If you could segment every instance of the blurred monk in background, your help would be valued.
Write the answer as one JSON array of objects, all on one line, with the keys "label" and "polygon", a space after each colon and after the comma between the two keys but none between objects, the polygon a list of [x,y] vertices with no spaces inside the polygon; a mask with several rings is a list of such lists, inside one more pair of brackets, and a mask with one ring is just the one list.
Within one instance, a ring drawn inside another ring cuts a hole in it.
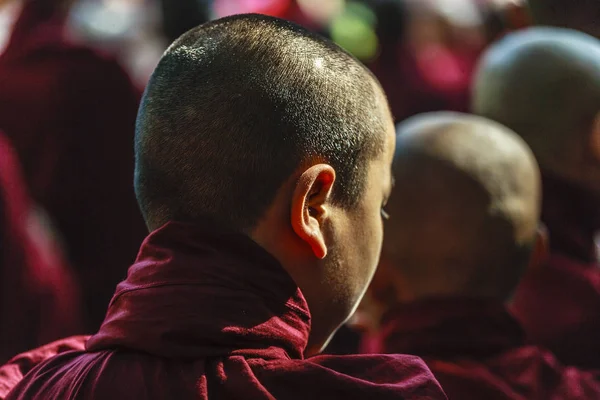
[{"label": "blurred monk in background", "polygon": [[136,251],[146,232],[132,191],[134,126],[139,94],[121,67],[112,59],[83,46],[72,43],[65,38],[64,30],[69,1],[43,0],[0,0],[0,30],[4,28],[0,37],[0,84],[0,127],[12,141],[23,166],[25,179],[34,200],[46,209],[63,237],[70,263],[75,266],[83,295],[87,330],[91,332],[99,326],[115,286],[125,275],[127,267],[135,257]]},{"label": "blurred monk in background", "polygon": [[16,155],[10,144],[4,135],[0,134],[0,322],[0,359],[3,363],[16,354],[31,348],[73,333],[80,329],[79,299],[76,284],[71,273],[49,228],[36,210],[34,203],[29,199],[25,185],[22,179]]},{"label": "blurred monk in background", "polygon": [[320,352],[340,325],[348,319],[363,295],[376,269],[383,236],[383,207],[392,188],[391,167],[395,138],[392,120],[384,94],[374,77],[357,61],[334,44],[291,23],[270,17],[253,14],[229,17],[200,26],[183,35],[164,54],[147,87],[139,113],[136,134],[136,194],[151,234],[146,238],[126,280],[118,286],[100,331],[87,341],[85,351],[65,352],[38,365],[8,394],[8,399],[236,399],[389,399],[406,398],[443,399],[447,398],[422,360],[414,356],[394,355],[306,357]]},{"label": "blurred monk in background", "polygon": [[474,112],[505,124],[522,136],[532,149],[541,166],[543,182],[543,198],[542,219],[550,234],[550,258],[544,268],[531,272],[517,292],[513,309],[534,342],[547,346],[565,363],[586,367],[600,368],[600,274],[595,237],[600,227],[600,42],[584,33],[558,28],[533,28],[524,32],[512,34],[491,48],[482,61],[475,84],[473,108]]},{"label": "blurred monk in background", "polygon": [[391,218],[386,227],[381,264],[371,288],[371,319],[378,334],[371,342],[371,351],[386,353],[408,353],[423,357],[451,399],[495,400],[596,399],[600,397],[600,386],[592,374],[561,366],[551,353],[539,347],[526,345],[524,332],[508,311],[506,305],[524,272],[538,267],[544,253],[544,240],[538,229],[541,196],[539,171],[533,155],[521,138],[503,126],[482,118],[455,113],[434,113],[411,118],[399,126],[394,169],[395,186],[388,209]]}]

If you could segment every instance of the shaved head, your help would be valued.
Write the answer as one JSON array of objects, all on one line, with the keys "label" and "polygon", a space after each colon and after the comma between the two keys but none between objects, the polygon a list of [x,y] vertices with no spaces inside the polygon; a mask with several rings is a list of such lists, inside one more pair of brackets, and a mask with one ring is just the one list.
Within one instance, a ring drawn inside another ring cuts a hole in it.
[{"label": "shaved head", "polygon": [[492,47],[483,58],[476,75],[473,97],[473,112],[504,124],[522,136],[534,151],[542,170],[600,193],[600,153],[597,117],[600,110],[600,43],[593,37],[571,30],[555,28],[535,28],[509,35]]},{"label": "shaved head", "polygon": [[162,57],[147,86],[138,115],[136,130],[136,164],[135,187],[139,204],[148,226],[155,229],[170,220],[196,221],[208,217],[247,233],[254,228],[272,204],[280,188],[301,167],[319,160],[329,163],[336,170],[336,188],[332,195],[338,205],[351,209],[362,198],[368,163],[382,154],[389,117],[387,102],[379,85],[371,74],[349,54],[327,40],[287,21],[260,15],[249,14],[232,16],[207,23],[189,31],[172,44]]},{"label": "shaved head", "polygon": [[416,298],[436,296],[484,296],[506,298],[512,293],[529,259],[536,235],[540,211],[540,176],[534,156],[522,139],[505,127],[483,118],[458,113],[432,113],[415,117],[399,125],[394,166],[395,188],[388,208],[392,218],[387,226],[383,254],[386,261],[400,271],[405,286]]},{"label": "shaved head", "polygon": [[596,0],[529,0],[530,6],[534,20],[537,24],[568,28],[579,30],[600,38],[600,1]]},{"label": "shaved head", "polygon": [[139,205],[149,228],[155,230],[171,220],[203,225],[206,218],[220,226],[248,236],[278,260],[302,291],[311,312],[311,332],[307,353],[319,352],[337,328],[347,319],[364,293],[376,269],[383,238],[382,206],[391,192],[391,166],[395,144],[394,125],[383,90],[370,72],[348,53],[326,39],[287,21],[257,14],[242,14],[216,20],[190,30],[173,43],[160,60],[146,88],[138,114],[135,143],[135,189]]}]

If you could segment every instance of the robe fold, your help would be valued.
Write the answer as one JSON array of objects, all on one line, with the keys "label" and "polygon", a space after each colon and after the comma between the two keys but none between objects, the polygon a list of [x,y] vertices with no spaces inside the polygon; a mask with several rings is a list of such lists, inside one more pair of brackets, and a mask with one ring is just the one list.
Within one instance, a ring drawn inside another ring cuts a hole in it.
[{"label": "robe fold", "polygon": [[595,196],[558,179],[545,175],[544,179],[543,206],[542,219],[549,231],[550,245],[550,257],[543,267],[527,275],[517,290],[511,309],[526,331],[531,342],[548,348],[565,364],[574,365],[584,368],[600,369],[600,296],[600,265],[597,260],[597,252],[594,238],[600,226],[600,200]]},{"label": "robe fold", "polygon": [[415,356],[395,355],[318,356],[307,359],[303,357],[310,330],[310,315],[307,304],[300,290],[276,259],[246,236],[219,229],[208,223],[194,225],[172,222],[154,232],[144,241],[136,262],[129,270],[127,279],[118,286],[100,330],[88,340],[84,351],[67,351],[45,361],[33,368],[6,398],[13,399],[41,400],[90,398],[97,399],[367,399],[446,399],[443,391],[422,360]]},{"label": "robe fold", "polygon": [[61,339],[30,351],[15,356],[7,363],[0,368],[0,399],[4,400],[12,388],[14,388],[23,378],[26,374],[42,362],[63,352],[85,349],[85,344],[89,336],[74,336],[65,339]]},{"label": "robe fold", "polygon": [[384,317],[383,327],[378,337],[369,344],[382,353],[390,354],[399,353],[414,354],[423,358],[443,387],[450,400],[504,400],[511,399],[525,400],[600,399],[600,374],[562,366],[549,351],[539,347],[525,344],[525,335],[517,321],[513,318],[502,304],[478,299],[440,298],[415,303],[397,308]]},{"label": "robe fold", "polygon": [[128,76],[114,59],[66,39],[64,33],[66,13],[56,5],[62,2],[54,0],[24,0],[23,8],[14,26],[6,49],[0,56],[0,127],[13,143],[23,167],[24,177],[32,197],[50,214],[63,238],[69,260],[76,271],[84,298],[87,331],[92,332],[98,329],[115,286],[126,276],[127,267],[132,263],[141,242],[147,233],[134,197],[133,186],[133,140],[139,93],[133,86]]}]

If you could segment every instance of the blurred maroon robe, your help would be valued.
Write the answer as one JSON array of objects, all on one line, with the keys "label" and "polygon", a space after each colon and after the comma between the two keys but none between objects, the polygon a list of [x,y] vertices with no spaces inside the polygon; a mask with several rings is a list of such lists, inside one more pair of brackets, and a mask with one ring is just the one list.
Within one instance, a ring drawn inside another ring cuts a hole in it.
[{"label": "blurred maroon robe", "polygon": [[542,220],[548,228],[550,239],[550,258],[544,267],[528,275],[520,286],[515,296],[512,311],[524,327],[533,343],[540,344],[552,350],[563,363],[584,368],[600,369],[600,265],[597,261],[595,235],[600,227],[600,200],[595,196],[558,179],[545,175],[544,180],[543,207]]},{"label": "blurred maroon robe", "polygon": [[470,99],[470,83],[479,53],[474,50],[461,52],[454,50],[447,49],[441,46],[432,46],[418,54],[407,46],[403,44],[385,47],[379,57],[367,65],[380,82],[387,96],[396,123],[420,113],[444,110],[467,112]]},{"label": "blurred maroon robe", "polygon": [[75,283],[57,248],[51,238],[47,236],[43,226],[37,218],[21,178],[16,156],[5,137],[0,133],[0,322],[0,362],[5,362],[16,354],[73,332],[80,328],[79,300]]},{"label": "blurred maroon robe", "polygon": [[572,367],[563,367],[550,352],[539,347],[525,345],[524,332],[501,304],[478,299],[441,298],[413,304],[396,309],[385,317],[381,335],[375,340],[381,353],[405,353],[418,355],[424,359],[446,392],[450,400],[503,400],[512,399],[525,400],[600,399],[600,375],[589,372],[584,372]]},{"label": "blurred maroon robe", "polygon": [[446,399],[432,374],[418,357],[401,355],[349,356],[321,356],[303,359],[310,328],[310,316],[307,305],[298,287],[275,259],[248,237],[219,229],[208,223],[195,226],[171,222],[150,235],[143,244],[136,263],[130,268],[127,280],[119,285],[100,331],[87,342],[85,351],[65,352],[35,367],[9,395],[7,399],[68,399],[83,398],[106,399],[326,399]]},{"label": "blurred maroon robe", "polygon": [[0,54],[0,127],[13,142],[23,166],[25,178],[33,198],[49,212],[63,236],[71,263],[76,268],[84,296],[88,330],[93,331],[99,326],[115,286],[125,275],[146,232],[133,194],[133,135],[139,95],[123,70],[115,61],[87,48],[70,43],[64,38],[65,12],[57,5],[66,1],[48,0],[25,0],[22,12],[14,27],[10,41],[4,53]]}]

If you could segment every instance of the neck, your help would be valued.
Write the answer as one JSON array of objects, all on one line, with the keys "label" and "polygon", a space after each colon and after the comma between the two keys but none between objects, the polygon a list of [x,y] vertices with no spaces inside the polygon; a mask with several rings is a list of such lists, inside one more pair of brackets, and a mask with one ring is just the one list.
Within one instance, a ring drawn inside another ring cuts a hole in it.
[{"label": "neck", "polygon": [[313,355],[319,353],[327,344],[335,332],[344,321],[339,316],[344,314],[346,310],[334,308],[334,304],[342,304],[335,297],[330,287],[325,290],[322,283],[328,281],[326,274],[327,269],[322,264],[315,265],[321,261],[316,260],[312,251],[305,242],[299,240],[289,223],[289,210],[287,206],[291,200],[285,195],[291,190],[282,190],[274,204],[263,217],[249,235],[252,239],[277,259],[280,264],[299,287],[309,307],[311,316],[311,331],[305,355]]},{"label": "neck", "polygon": [[543,197],[542,220],[548,229],[550,236],[550,252],[561,254],[585,262],[596,262],[596,255],[595,236],[600,227],[600,199],[594,194],[562,179],[547,173],[543,173]]}]

